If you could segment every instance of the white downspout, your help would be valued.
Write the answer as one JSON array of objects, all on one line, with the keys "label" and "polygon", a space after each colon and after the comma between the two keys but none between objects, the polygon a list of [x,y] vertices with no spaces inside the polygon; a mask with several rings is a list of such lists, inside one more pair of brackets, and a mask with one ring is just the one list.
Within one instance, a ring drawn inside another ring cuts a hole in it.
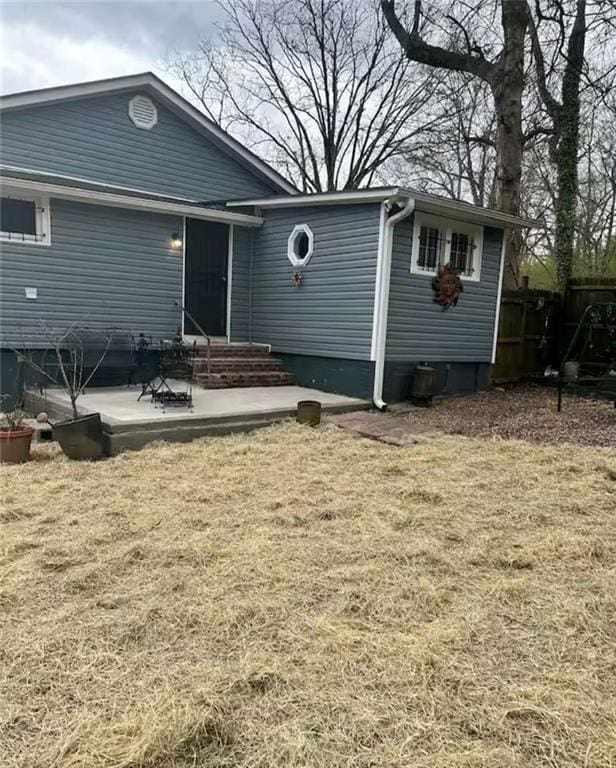
[{"label": "white downspout", "polygon": [[503,237],[501,250],[499,271],[497,292],[493,333],[492,353],[491,358],[491,364],[494,365],[496,358],[500,318],[502,297],[504,274],[504,269],[506,249],[507,239],[507,230],[503,228],[502,235]]},{"label": "white downspout", "polygon": [[[376,407],[383,411],[387,406],[382,398],[385,358],[390,283],[393,240],[393,233],[395,225],[412,214],[415,207],[415,199],[409,198],[405,202],[401,210],[385,220],[383,234],[379,241],[380,249],[378,256],[378,261],[381,265],[380,276],[380,283],[377,287],[379,302],[376,319],[376,336],[375,365],[373,391],[373,401]],[[389,206],[396,203],[396,199],[391,199],[385,204]]]}]

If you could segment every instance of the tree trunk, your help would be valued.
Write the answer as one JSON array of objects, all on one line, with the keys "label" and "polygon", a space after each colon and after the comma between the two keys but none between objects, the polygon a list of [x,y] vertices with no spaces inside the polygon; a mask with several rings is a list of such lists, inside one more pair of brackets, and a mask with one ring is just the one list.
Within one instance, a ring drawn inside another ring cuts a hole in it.
[{"label": "tree trunk", "polygon": [[[519,217],[521,208],[521,185],[523,146],[522,117],[522,97],[524,85],[524,46],[528,23],[528,9],[526,1],[512,0],[502,0],[502,23],[504,34],[504,43],[499,66],[490,83],[494,100],[497,124],[496,208]],[[522,237],[518,228],[507,233],[504,286],[509,289],[519,287]]]},{"label": "tree trunk", "polygon": [[556,210],[556,227],[555,236],[557,275],[559,290],[564,291],[572,272],[574,251],[577,205],[579,133],[580,125],[580,91],[582,72],[585,56],[586,16],[586,0],[578,0],[576,17],[569,41],[567,55],[567,61],[562,84],[562,105],[558,111],[557,128],[559,139],[556,153],[558,180],[558,198]]},{"label": "tree trunk", "polygon": [[578,172],[578,160],[577,156],[579,128],[579,113],[564,116],[563,123],[563,130],[559,148],[558,173],[558,184],[559,192],[556,210],[555,247],[556,253],[557,277],[559,290],[564,291],[572,272],[576,223]]}]

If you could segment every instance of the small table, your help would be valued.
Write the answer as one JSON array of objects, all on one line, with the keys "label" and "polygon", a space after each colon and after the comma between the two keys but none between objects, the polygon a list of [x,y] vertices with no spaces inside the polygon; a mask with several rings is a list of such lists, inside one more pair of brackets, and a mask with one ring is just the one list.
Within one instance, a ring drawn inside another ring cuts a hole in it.
[{"label": "small table", "polygon": [[161,340],[160,348],[157,352],[157,367],[156,374],[149,380],[142,384],[142,390],[139,396],[138,401],[146,394],[150,394],[151,400],[156,407],[160,404],[164,413],[166,407],[187,407],[192,410],[193,405],[192,392],[192,384],[189,379],[185,391],[177,391],[172,388],[168,381],[169,376],[190,358],[194,359],[196,345],[193,345],[193,349],[179,344],[175,341]]}]

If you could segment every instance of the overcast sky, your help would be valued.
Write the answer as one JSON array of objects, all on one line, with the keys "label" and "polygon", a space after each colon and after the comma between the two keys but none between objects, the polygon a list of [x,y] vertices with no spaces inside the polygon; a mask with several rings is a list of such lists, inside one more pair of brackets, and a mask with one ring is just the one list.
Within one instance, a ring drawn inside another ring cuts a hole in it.
[{"label": "overcast sky", "polygon": [[106,0],[0,0],[1,27],[0,52],[1,78],[0,91],[7,93],[117,76],[150,70],[155,72],[172,85],[176,85],[161,65],[165,57],[173,49],[184,50],[194,48],[200,37],[215,34],[213,22],[222,15],[213,0],[126,0],[120,2]]}]

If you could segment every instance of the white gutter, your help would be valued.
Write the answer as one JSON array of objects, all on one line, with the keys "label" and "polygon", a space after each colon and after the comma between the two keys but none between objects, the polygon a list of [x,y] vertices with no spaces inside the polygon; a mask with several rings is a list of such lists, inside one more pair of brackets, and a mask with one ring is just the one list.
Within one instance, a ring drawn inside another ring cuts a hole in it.
[{"label": "white gutter", "polygon": [[499,273],[496,302],[495,313],[491,362],[492,366],[495,362],[496,358],[500,318],[504,273],[504,269],[506,249],[508,231],[503,229],[503,238],[501,250]]},{"label": "white gutter", "polygon": [[475,222],[485,226],[492,226],[498,228],[511,227],[532,228],[541,226],[540,222],[515,216],[499,211],[479,206],[462,201],[449,199],[401,187],[347,190],[322,193],[300,194],[292,196],[274,196],[228,201],[225,205],[230,208],[236,207],[285,208],[314,205],[328,205],[373,203],[382,202],[397,197],[405,199],[411,198],[415,200],[416,209],[421,212],[443,217]]},{"label": "white gutter", "polygon": [[227,201],[226,206],[231,207],[283,208],[312,205],[359,204],[369,202],[380,202],[398,194],[398,187],[383,189],[361,189],[320,193],[300,194],[292,196],[271,196],[264,198],[255,198],[244,200]]},{"label": "white gutter", "polygon": [[179,203],[99,191],[29,180],[19,179],[5,176],[0,179],[0,185],[4,189],[33,191],[46,194],[51,197],[61,199],[73,199],[82,203],[87,203],[189,217],[199,219],[237,224],[247,226],[261,226],[263,222],[262,218],[250,215],[234,213],[226,210],[222,210]]},{"label": "white gutter", "polygon": [[[395,225],[412,214],[415,208],[415,202],[414,198],[408,198],[399,212],[385,219],[383,229],[379,237],[379,250],[377,260],[380,270],[377,266],[378,283],[376,289],[378,300],[378,305],[373,322],[377,326],[374,334],[375,348],[375,365],[373,389],[373,401],[376,407],[383,411],[387,406],[382,397],[384,373],[390,284],[393,241],[393,234]],[[396,198],[385,202],[385,206],[397,203]]]}]

